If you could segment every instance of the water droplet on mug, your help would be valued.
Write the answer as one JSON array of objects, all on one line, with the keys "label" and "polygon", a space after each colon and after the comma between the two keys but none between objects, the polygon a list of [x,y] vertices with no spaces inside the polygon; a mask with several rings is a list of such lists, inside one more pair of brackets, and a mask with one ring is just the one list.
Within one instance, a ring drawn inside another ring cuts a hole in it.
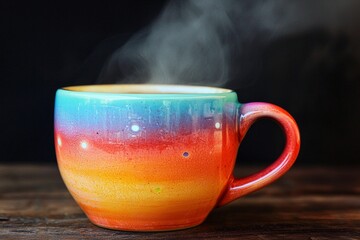
[{"label": "water droplet on mug", "polygon": [[86,149],[87,149],[88,145],[88,143],[84,141],[83,140],[80,144],[81,148]]},{"label": "water droplet on mug", "polygon": [[61,147],[62,145],[62,141],[60,137],[57,137],[57,143],[59,144],[57,145]]},{"label": "water droplet on mug", "polygon": [[189,153],[188,152],[184,152],[183,155],[183,157],[188,157],[189,155]]},{"label": "water droplet on mug", "polygon": [[216,122],[215,124],[215,128],[218,129],[220,129],[221,125],[219,122]]},{"label": "water droplet on mug", "polygon": [[136,132],[138,132],[140,130],[140,126],[136,124],[132,124],[134,125],[131,125],[131,131]]}]

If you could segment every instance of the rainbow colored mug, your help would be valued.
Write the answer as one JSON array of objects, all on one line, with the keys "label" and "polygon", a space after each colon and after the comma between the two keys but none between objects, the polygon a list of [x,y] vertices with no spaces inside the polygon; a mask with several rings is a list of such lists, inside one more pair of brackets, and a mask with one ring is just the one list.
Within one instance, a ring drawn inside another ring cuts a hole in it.
[{"label": "rainbow colored mug", "polygon": [[[299,152],[300,140],[298,128],[293,118],[284,110],[274,105],[266,103],[238,103],[236,92],[226,89],[209,87],[170,85],[94,85],[66,87],[57,91],[55,105],[55,140],[57,160],[61,175],[70,193],[91,221],[98,226],[113,229],[137,231],[149,231],[172,230],[192,227],[202,223],[214,207],[221,206],[240,197],[263,187],[280,177],[292,166]],[[248,177],[237,179],[232,174],[239,145],[252,123],[262,117],[272,118],[280,124],[286,136],[285,148],[280,156],[272,165],[261,171]]]}]

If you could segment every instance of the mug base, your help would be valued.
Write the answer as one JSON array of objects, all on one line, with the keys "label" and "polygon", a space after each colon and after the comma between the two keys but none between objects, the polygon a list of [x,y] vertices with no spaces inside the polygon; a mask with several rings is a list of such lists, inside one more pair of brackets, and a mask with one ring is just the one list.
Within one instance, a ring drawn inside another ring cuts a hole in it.
[{"label": "mug base", "polygon": [[180,224],[179,223],[175,224],[171,224],[167,223],[167,224],[156,223],[140,224],[136,225],[126,222],[120,222],[109,224],[105,222],[107,221],[98,221],[89,218],[90,222],[95,225],[99,227],[112,230],[116,230],[132,232],[154,232],[173,231],[182,230],[195,227],[203,223],[205,219],[203,219],[192,221],[187,221],[186,223]]}]

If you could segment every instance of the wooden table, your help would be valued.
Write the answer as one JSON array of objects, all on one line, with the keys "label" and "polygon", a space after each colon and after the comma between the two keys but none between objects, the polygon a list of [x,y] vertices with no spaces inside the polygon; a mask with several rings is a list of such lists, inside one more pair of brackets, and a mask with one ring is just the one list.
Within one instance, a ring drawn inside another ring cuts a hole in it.
[{"label": "wooden table", "polygon": [[[71,197],[65,187],[62,181],[56,166],[8,165],[0,165],[0,239],[169,239],[314,239],[360,239],[360,167],[345,168],[341,167],[304,167],[294,166],[292,170],[275,183],[259,191],[213,211],[202,225],[191,229],[169,232],[145,233],[138,233],[109,230],[97,227],[90,223]],[[239,174],[244,174],[256,170],[251,168],[243,168]]]}]

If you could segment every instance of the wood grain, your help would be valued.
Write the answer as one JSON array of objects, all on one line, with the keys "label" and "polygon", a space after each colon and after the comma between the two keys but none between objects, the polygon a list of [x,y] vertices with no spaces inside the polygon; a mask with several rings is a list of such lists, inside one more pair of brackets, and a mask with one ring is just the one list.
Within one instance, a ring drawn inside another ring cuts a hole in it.
[{"label": "wood grain", "polygon": [[[311,239],[315,240],[326,239],[360,239],[360,167],[347,168],[331,167],[295,167],[287,174],[275,183],[255,193],[238,200],[224,207],[215,209],[202,225],[191,229],[169,232],[145,233],[138,233],[109,230],[97,227],[90,223],[68,193],[62,181],[56,166],[10,165],[0,165],[0,239],[260,239]],[[252,168],[244,168],[237,171],[238,177],[256,170]]]}]

